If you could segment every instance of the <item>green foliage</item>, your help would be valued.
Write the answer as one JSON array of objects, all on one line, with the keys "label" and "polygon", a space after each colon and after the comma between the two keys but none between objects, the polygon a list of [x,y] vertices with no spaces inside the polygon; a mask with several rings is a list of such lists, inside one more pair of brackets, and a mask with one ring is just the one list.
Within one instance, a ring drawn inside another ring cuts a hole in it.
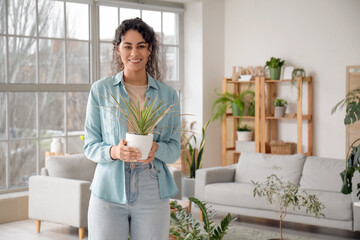
[{"label": "green foliage", "polygon": [[129,123],[129,126],[135,135],[148,135],[161,120],[169,111],[174,105],[165,106],[164,99],[157,103],[157,95],[151,103],[146,99],[142,107],[139,101],[136,103],[130,100],[130,102],[119,94],[117,95],[120,97],[121,103],[117,100],[115,96],[107,89],[106,89],[112,98],[110,99],[100,93],[100,95],[106,99],[112,106],[108,108],[114,109],[118,111],[123,114],[127,121],[123,119],[116,115],[115,116],[119,119],[126,124]]},{"label": "green foliage", "polygon": [[245,124],[246,125],[243,125],[237,128],[237,131],[251,131],[251,130],[250,126],[249,126]]},{"label": "green foliage", "polygon": [[286,60],[282,60],[279,58],[271,57],[271,59],[270,60],[266,62],[265,67],[272,68],[280,68],[284,65],[285,61]]},{"label": "green foliage", "polygon": [[[186,160],[187,166],[188,164],[190,174],[190,178],[195,178],[196,170],[200,169],[202,165],[204,150],[206,139],[206,129],[208,126],[213,120],[213,117],[206,122],[206,123],[202,129],[202,136],[199,147],[197,149],[197,140],[196,135],[192,133],[190,136],[186,136],[186,132],[185,131],[182,135],[183,139],[185,139],[185,144],[182,144],[182,157]],[[187,148],[190,156],[188,156],[186,152]]]},{"label": "green foliage", "polygon": [[197,205],[201,211],[203,220],[203,225],[199,222],[193,217],[191,213],[187,213],[185,209],[181,211],[181,206],[175,202],[172,202],[171,205],[179,211],[170,214],[170,219],[171,221],[170,234],[175,236],[179,240],[221,240],[226,234],[230,223],[237,219],[231,219],[230,213],[221,221],[220,226],[214,223],[213,218],[215,216],[215,212],[208,208],[206,203],[199,200],[195,198],[189,198],[189,200]]},{"label": "green foliage", "polygon": [[287,106],[287,101],[286,100],[277,98],[278,99],[275,99],[273,103],[274,103],[274,106],[281,106],[279,107]]},{"label": "green foliage", "polygon": [[312,195],[303,190],[299,190],[299,185],[296,185],[290,182],[286,183],[283,183],[280,178],[278,178],[276,174],[271,174],[273,175],[268,176],[266,181],[262,183],[251,181],[255,186],[253,191],[254,197],[266,197],[268,202],[271,204],[275,204],[279,210],[280,218],[280,235],[282,240],[282,221],[285,217],[287,213],[289,207],[300,209],[302,207],[306,207],[306,213],[313,213],[317,219],[318,218],[325,215],[321,211],[326,207],[319,200],[316,195]]},{"label": "green foliage", "polygon": [[[342,179],[343,183],[341,190],[342,194],[350,194],[352,191],[352,179],[356,171],[360,172],[360,164],[359,160],[360,156],[360,144],[356,146],[355,145],[360,139],[360,138],[354,141],[349,148],[347,152],[346,161],[346,167],[344,171],[340,175]],[[347,94],[345,98],[338,102],[332,109],[331,114],[334,114],[338,109],[342,109],[346,104],[346,114],[344,120],[344,125],[350,125],[360,120],[360,88],[351,91]],[[357,195],[360,200],[360,183],[357,183],[357,187],[358,191]]]},{"label": "green foliage", "polygon": [[212,115],[214,120],[220,118],[220,122],[222,120],[221,118],[226,112],[227,108],[233,104],[234,104],[239,108],[240,112],[240,118],[238,122],[238,126],[240,126],[245,110],[245,103],[254,101],[255,92],[249,89],[244,91],[239,94],[234,94],[227,92],[220,94],[215,91],[215,93],[219,96],[214,102],[212,106]]},{"label": "green foliage", "polygon": [[249,105],[248,112],[249,116],[255,116],[255,100],[254,100],[250,102]]}]

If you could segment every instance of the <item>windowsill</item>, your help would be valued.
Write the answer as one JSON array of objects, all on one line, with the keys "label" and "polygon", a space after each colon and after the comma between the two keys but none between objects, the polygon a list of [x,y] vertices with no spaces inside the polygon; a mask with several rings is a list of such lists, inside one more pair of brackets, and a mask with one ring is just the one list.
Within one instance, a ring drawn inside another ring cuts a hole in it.
[{"label": "windowsill", "polygon": [[7,199],[19,197],[28,196],[28,191],[22,191],[20,192],[16,192],[8,193],[0,194],[0,199]]}]

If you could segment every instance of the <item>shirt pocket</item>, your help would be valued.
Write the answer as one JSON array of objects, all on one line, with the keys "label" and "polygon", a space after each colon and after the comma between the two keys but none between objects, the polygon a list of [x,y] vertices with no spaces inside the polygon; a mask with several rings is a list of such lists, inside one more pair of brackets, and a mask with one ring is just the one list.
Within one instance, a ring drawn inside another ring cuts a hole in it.
[{"label": "shirt pocket", "polygon": [[101,116],[103,128],[104,129],[103,132],[105,136],[116,136],[120,134],[119,123],[120,119],[119,119],[117,114],[115,110],[111,109],[102,109],[101,112]]}]

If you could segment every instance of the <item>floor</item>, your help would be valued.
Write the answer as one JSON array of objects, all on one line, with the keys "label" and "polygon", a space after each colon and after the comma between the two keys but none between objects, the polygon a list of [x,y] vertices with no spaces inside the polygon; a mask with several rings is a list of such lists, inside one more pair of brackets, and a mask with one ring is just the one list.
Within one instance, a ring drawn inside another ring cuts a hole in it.
[{"label": "floor", "polygon": [[[78,229],[76,228],[66,226],[48,222],[42,222],[41,229],[41,233],[36,233],[35,228],[35,220],[25,220],[21,221],[11,223],[0,224],[0,240],[78,240]],[[360,233],[354,233],[346,231],[324,228],[319,228],[311,226],[285,223],[283,232],[292,235],[297,235],[314,240],[316,239],[321,240],[341,240],[360,239]],[[252,218],[238,217],[238,220],[232,223],[232,225],[248,227],[267,231],[278,232],[278,222],[261,219]],[[216,218],[218,220],[222,219],[225,216],[218,214]],[[193,207],[193,213],[195,217],[199,215]],[[85,239],[87,239],[87,231],[85,234]]]}]

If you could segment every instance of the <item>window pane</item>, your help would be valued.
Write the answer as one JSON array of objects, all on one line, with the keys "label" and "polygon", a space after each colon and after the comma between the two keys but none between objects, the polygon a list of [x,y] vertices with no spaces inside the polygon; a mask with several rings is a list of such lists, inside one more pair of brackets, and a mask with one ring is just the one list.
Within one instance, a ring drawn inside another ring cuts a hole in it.
[{"label": "window pane", "polygon": [[89,74],[89,43],[85,42],[69,41],[67,43],[67,83],[73,83],[77,84],[86,83],[84,84],[90,83]]},{"label": "window pane", "polygon": [[22,38],[12,37],[8,37],[9,44],[8,48],[9,54],[8,58],[9,60],[9,83],[37,83],[35,78],[36,74],[36,43],[35,39]]},{"label": "window pane", "polygon": [[166,44],[176,44],[178,43],[178,39],[177,35],[178,31],[177,27],[178,25],[178,14],[164,12],[163,15],[163,43]]},{"label": "window pane", "polygon": [[70,38],[85,40],[89,40],[89,12],[88,8],[89,8],[87,4],[73,3],[68,3],[67,1],[66,6],[66,15],[67,37]]},{"label": "window pane", "polygon": [[80,136],[72,136],[74,137],[69,137],[67,138],[68,144],[67,153],[75,154],[76,153],[82,153],[83,151],[84,141],[80,139]]},{"label": "window pane", "polygon": [[133,18],[140,17],[140,10],[138,9],[122,8],[120,8],[120,24],[123,20]]},{"label": "window pane", "polygon": [[5,94],[7,93],[1,92],[0,93],[0,139],[5,139],[6,137],[6,105],[6,101]]},{"label": "window pane", "polygon": [[118,8],[114,7],[112,7],[100,6],[100,39],[103,40],[113,40],[115,33],[115,31],[118,26]]},{"label": "window pane", "polygon": [[39,119],[40,137],[59,136],[64,134],[64,93],[45,92],[43,93],[39,93]]},{"label": "window pane", "polygon": [[84,125],[86,113],[86,109],[88,96],[89,92],[70,92],[67,96],[67,125],[68,135],[79,135],[83,134],[84,130]]},{"label": "window pane", "polygon": [[[45,165],[45,152],[49,152],[50,151],[50,147],[52,140],[51,138],[46,138],[48,139],[44,139],[40,140],[40,149],[39,164],[39,168],[44,167]],[[63,139],[62,141],[64,141]]]},{"label": "window pane", "polygon": [[0,83],[5,83],[6,81],[6,64],[5,47],[5,37],[0,37]]},{"label": "window pane", "polygon": [[9,105],[10,103],[9,111],[10,123],[9,121],[10,138],[14,139],[18,138],[35,137],[37,136],[36,121],[35,117],[36,111],[36,93],[29,93],[9,92]]},{"label": "window pane", "polygon": [[31,36],[36,36],[36,10],[35,6],[36,4],[35,0],[12,0],[8,2],[8,32],[11,34]]},{"label": "window pane", "polygon": [[161,61],[166,63],[166,69],[165,80],[170,81],[177,81],[179,80],[178,67],[178,47],[163,47],[163,52],[161,57]]},{"label": "window pane", "polygon": [[161,32],[161,12],[157,11],[151,11],[146,10],[142,11],[142,17],[143,21],[144,21],[153,28],[156,33],[160,34]]},{"label": "window pane", "polygon": [[113,48],[113,44],[109,43],[100,43],[100,76],[101,78],[106,77],[111,75],[110,62],[111,64]]},{"label": "window pane", "polygon": [[21,140],[19,141],[11,141],[9,144],[10,153],[9,160],[9,182],[10,188],[28,186],[28,178],[33,175],[36,175],[36,169],[37,147],[36,140]]},{"label": "window pane", "polygon": [[38,24],[39,22],[39,36],[51,37],[55,37],[64,38],[64,3],[60,1],[48,0],[38,0],[38,15],[39,19]]},{"label": "window pane", "polygon": [[4,189],[6,186],[6,151],[6,143],[4,142],[0,142],[0,189]]},{"label": "window pane", "polygon": [[65,83],[64,78],[64,42],[59,40],[39,40],[39,83],[45,83],[52,84],[50,83],[59,84]]},{"label": "window pane", "polygon": [[5,33],[5,0],[0,0],[0,33]]}]

